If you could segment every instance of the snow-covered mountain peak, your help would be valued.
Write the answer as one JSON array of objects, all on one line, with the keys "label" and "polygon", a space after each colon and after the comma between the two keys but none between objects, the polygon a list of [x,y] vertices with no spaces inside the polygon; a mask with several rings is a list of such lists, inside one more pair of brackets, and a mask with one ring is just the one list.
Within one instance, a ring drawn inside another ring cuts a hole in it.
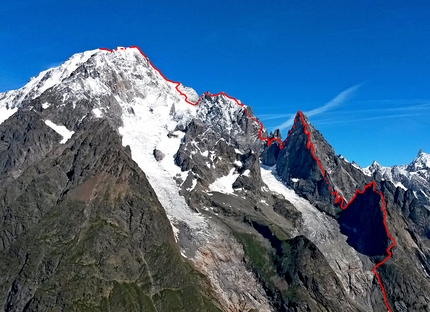
[{"label": "snow-covered mountain peak", "polygon": [[[251,136],[255,142],[259,144],[258,136],[259,124],[249,117],[253,112],[239,101],[221,92],[217,94],[205,93],[200,99],[194,90],[179,83],[171,81],[163,75],[137,47],[124,48],[120,47],[113,50],[101,49],[75,54],[61,65],[43,72],[22,88],[0,95],[0,108],[4,108],[8,114],[1,114],[7,118],[18,108],[34,109],[41,113],[44,119],[65,127],[71,131],[76,131],[84,118],[105,118],[123,134],[124,142],[128,142],[135,156],[142,148],[140,138],[145,138],[150,147],[145,145],[145,150],[159,149],[166,154],[168,152],[165,145],[172,144],[160,139],[167,136],[172,137],[172,133],[179,129],[184,129],[193,118],[197,118],[227,141],[234,136],[240,145],[248,146],[247,137]],[[199,105],[191,105],[197,101]],[[177,132],[174,136],[181,136]]]},{"label": "snow-covered mountain peak", "polygon": [[[120,74],[121,78],[131,78],[131,80],[143,80],[148,83],[152,79],[151,85],[160,87],[160,84],[167,83],[158,70],[152,67],[147,57],[142,54],[138,48],[120,48],[114,50],[98,49],[75,54],[62,64],[58,66],[44,71],[35,77],[32,77],[28,83],[20,89],[9,91],[4,93],[0,93],[0,107],[5,107],[8,109],[12,109],[16,107],[21,107],[24,103],[37,97],[47,90],[69,79],[76,79],[75,74],[83,73],[86,81],[89,78],[100,78],[105,73],[114,71]],[[94,90],[94,81],[90,81],[84,85],[80,82],[76,83],[82,87],[87,87],[92,91],[101,91],[99,90]],[[129,77],[125,77],[127,73]]]},{"label": "snow-covered mountain peak", "polygon": [[[133,114],[135,104],[144,105],[152,112],[157,106],[168,107],[168,112],[173,114],[173,119],[185,125],[190,118],[198,113],[198,118],[206,122],[211,122],[228,130],[233,129],[238,122],[245,114],[246,107],[236,100],[221,92],[215,95],[205,94],[200,101],[197,94],[193,89],[171,81],[164,76],[137,47],[124,48],[120,47],[112,50],[106,49],[98,49],[75,54],[60,66],[41,72],[38,76],[34,77],[22,88],[4,93],[0,93],[0,123],[9,117],[19,108],[34,105],[29,102],[45,93],[41,100],[43,109],[65,106],[73,110],[77,108],[78,112],[72,111],[76,115],[81,115],[79,119],[90,110],[93,116],[100,118],[106,116],[118,119],[123,114]],[[200,102],[196,107],[190,104]]]},{"label": "snow-covered mountain peak", "polygon": [[420,150],[418,154],[412,162],[408,166],[408,170],[413,171],[423,170],[427,170],[430,169],[430,154],[428,154]]},{"label": "snow-covered mountain peak", "polygon": [[375,159],[369,167],[366,167],[371,171],[373,172],[377,170],[383,170],[388,167],[385,167],[380,164],[379,164]]},{"label": "snow-covered mountain peak", "polygon": [[[383,176],[386,175],[390,170],[390,168],[381,166],[376,160],[374,160],[371,165],[368,166],[364,168],[362,168],[362,172],[367,175],[370,176],[371,176],[376,172],[380,173],[382,177]],[[385,180],[388,177],[384,177]]]},{"label": "snow-covered mountain peak", "polygon": [[62,82],[66,78],[70,76],[77,68],[88,60],[92,56],[100,51],[97,49],[75,54],[62,64],[60,66],[48,69],[31,78],[26,85],[19,89],[6,92],[0,94],[0,108],[12,109],[21,107],[23,102],[34,99],[48,89]]},{"label": "snow-covered mountain peak", "polygon": [[382,167],[375,159],[369,167],[372,168],[380,168]]},{"label": "snow-covered mountain peak", "polygon": [[430,192],[430,155],[420,150],[418,154],[410,164],[387,167],[382,166],[375,161],[369,166],[362,169],[363,173],[377,180],[385,180],[390,181],[397,187],[399,187],[405,190],[409,189],[415,192],[415,196],[429,198]]},{"label": "snow-covered mountain peak", "polygon": [[75,120],[80,120],[90,113],[97,118],[108,117],[117,125],[121,125],[121,114],[133,114],[135,105],[145,105],[147,111],[153,111],[155,107],[167,107],[167,113],[163,112],[168,117],[173,105],[174,117],[177,121],[181,120],[185,124],[195,113],[195,107],[186,102],[186,95],[191,100],[197,100],[197,95],[195,91],[166,79],[151,63],[147,57],[137,47],[119,48],[113,50],[101,49],[93,50],[75,54],[60,66],[46,70],[30,80],[25,86],[19,89],[0,94],[0,124],[21,107],[31,107],[35,104],[28,104],[34,99],[40,97],[41,106],[44,110],[65,106],[74,121],[70,123],[70,116],[55,118],[58,122],[69,123],[69,127],[75,127]]}]

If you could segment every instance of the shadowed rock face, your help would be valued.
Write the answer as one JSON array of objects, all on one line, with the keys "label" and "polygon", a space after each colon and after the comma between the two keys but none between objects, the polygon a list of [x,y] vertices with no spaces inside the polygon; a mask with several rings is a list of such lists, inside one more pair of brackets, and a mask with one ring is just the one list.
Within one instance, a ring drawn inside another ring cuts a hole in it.
[{"label": "shadowed rock face", "polygon": [[[359,170],[339,156],[336,156],[334,150],[318,131],[309,123],[305,115],[299,112],[296,116],[294,125],[287,139],[284,143],[284,148],[280,150],[275,147],[265,149],[262,156],[262,163],[272,166],[274,157],[276,160],[276,170],[282,180],[299,194],[313,203],[321,210],[333,216],[341,211],[334,203],[334,197],[330,192],[327,186],[331,187],[347,200],[351,199],[356,189],[360,189],[370,182],[372,178],[366,176]],[[320,167],[311,152],[311,146],[324,171],[324,176]],[[308,142],[308,136],[305,132],[310,133],[310,142]]]},{"label": "shadowed rock face", "polygon": [[[264,144],[263,150],[261,156],[262,160],[261,158],[262,163],[268,166],[272,166],[276,164],[280,150],[279,145],[277,141],[273,141],[270,145]],[[269,140],[270,139],[276,138],[282,141],[282,137],[280,132],[277,128],[274,133],[271,132],[268,136]]]},{"label": "shadowed rock face", "polygon": [[[276,163],[276,168],[277,172],[283,181],[292,188],[299,194],[312,202],[321,210],[334,215],[340,210],[333,205],[333,197],[328,190],[324,178],[318,165],[307,146],[308,138],[303,131],[306,124],[308,126],[307,131],[311,130],[305,120],[304,124],[297,114],[295,125],[291,132],[283,149],[279,151]],[[319,149],[323,149],[328,151],[330,156],[334,156],[334,152],[324,139],[315,143]]]},{"label": "shadowed rock face", "polygon": [[380,195],[376,193],[369,187],[363,194],[358,194],[353,202],[349,205],[347,209],[339,213],[338,221],[340,225],[341,232],[348,237],[347,242],[359,252],[368,256],[381,256],[386,255],[386,249],[390,243],[390,242],[383,224],[383,214],[380,205],[381,200]]}]

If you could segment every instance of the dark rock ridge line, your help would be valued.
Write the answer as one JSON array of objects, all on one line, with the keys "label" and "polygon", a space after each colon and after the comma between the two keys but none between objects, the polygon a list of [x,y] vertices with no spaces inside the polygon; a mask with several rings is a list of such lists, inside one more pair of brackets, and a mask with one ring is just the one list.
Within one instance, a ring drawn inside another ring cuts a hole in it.
[{"label": "dark rock ridge line", "polygon": [[[240,102],[235,98],[228,95],[224,92],[220,92],[215,94],[208,92],[204,92],[198,99],[195,103],[189,100],[187,95],[179,89],[181,83],[173,81],[164,76],[164,74],[157,68],[154,65],[150,60],[141,50],[138,46],[130,46],[130,48],[137,49],[142,56],[147,60],[151,67],[159,73],[162,78],[168,82],[175,84],[175,88],[180,95],[184,97],[185,101],[190,105],[197,106],[200,102],[205,96],[213,97],[222,96],[226,97],[235,102],[238,106],[242,107],[247,107]],[[244,108],[244,112],[251,120],[259,124],[258,136],[261,141],[267,141],[267,146],[270,146],[272,142],[277,142],[282,150],[283,145],[280,139],[276,137],[264,137],[262,133],[264,129],[262,122],[260,121],[254,116],[250,112],[250,111]],[[118,50],[124,50],[127,48],[115,48],[117,49],[100,48],[100,50],[107,51],[112,53]]]},{"label": "dark rock ridge line", "polygon": [[386,292],[379,275],[377,271],[378,267],[384,264],[387,260],[391,258],[392,254],[391,250],[396,244],[396,242],[390,233],[387,224],[387,215],[384,195],[381,191],[377,190],[376,182],[373,181],[366,184],[362,190],[356,189],[351,199],[347,202],[344,197],[340,196],[336,190],[330,186],[329,180],[327,179],[326,170],[324,169],[320,159],[316,156],[314,143],[311,140],[311,133],[308,129],[308,126],[304,119],[303,113],[299,110],[294,120],[294,124],[288,133],[288,136],[282,144],[284,148],[292,132],[296,125],[297,120],[299,119],[303,125],[303,129],[304,133],[307,137],[306,147],[310,151],[311,155],[316,162],[319,168],[330,193],[334,198],[334,203],[338,205],[342,210],[346,210],[355,200],[359,194],[363,194],[370,189],[380,197],[381,201],[381,210],[383,214],[383,220],[382,220],[387,236],[391,240],[391,244],[386,248],[387,255],[384,259],[376,264],[372,269],[372,271],[376,277],[384,298],[384,302],[389,312],[393,311],[390,307],[386,296]]}]

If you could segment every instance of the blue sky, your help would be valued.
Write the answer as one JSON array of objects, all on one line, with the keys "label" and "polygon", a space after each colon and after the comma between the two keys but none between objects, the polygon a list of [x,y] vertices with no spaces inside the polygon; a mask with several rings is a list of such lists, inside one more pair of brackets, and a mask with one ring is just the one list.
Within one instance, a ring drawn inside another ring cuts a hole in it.
[{"label": "blue sky", "polygon": [[311,122],[324,136],[337,152],[365,167],[375,159],[383,165],[406,164],[414,158],[420,148],[430,154],[430,39],[430,1],[361,0],[357,1],[289,1],[225,1],[207,0],[193,1],[73,0],[51,1],[39,0],[35,1],[5,1],[0,8],[0,92],[21,87],[33,76],[50,67],[59,65],[74,53],[97,48],[137,45],[166,76],[194,88],[198,93],[223,91],[249,105],[269,130],[283,125],[285,134],[288,130],[288,119],[298,110],[309,113]]}]

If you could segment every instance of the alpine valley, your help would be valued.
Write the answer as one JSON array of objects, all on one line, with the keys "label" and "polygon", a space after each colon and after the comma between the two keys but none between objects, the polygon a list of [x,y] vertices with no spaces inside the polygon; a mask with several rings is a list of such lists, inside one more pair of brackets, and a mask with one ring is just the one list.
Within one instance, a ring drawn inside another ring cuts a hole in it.
[{"label": "alpine valley", "polygon": [[338,155],[302,113],[298,113],[287,138],[282,139],[279,131],[268,133],[247,106],[223,93],[198,95],[193,89],[167,80],[136,47],[111,50],[101,49],[75,54],[62,65],[40,73],[20,89],[0,94],[0,305],[4,311],[373,311],[430,311],[430,155],[421,151],[409,165],[384,167],[375,162],[367,168],[361,168]]}]

